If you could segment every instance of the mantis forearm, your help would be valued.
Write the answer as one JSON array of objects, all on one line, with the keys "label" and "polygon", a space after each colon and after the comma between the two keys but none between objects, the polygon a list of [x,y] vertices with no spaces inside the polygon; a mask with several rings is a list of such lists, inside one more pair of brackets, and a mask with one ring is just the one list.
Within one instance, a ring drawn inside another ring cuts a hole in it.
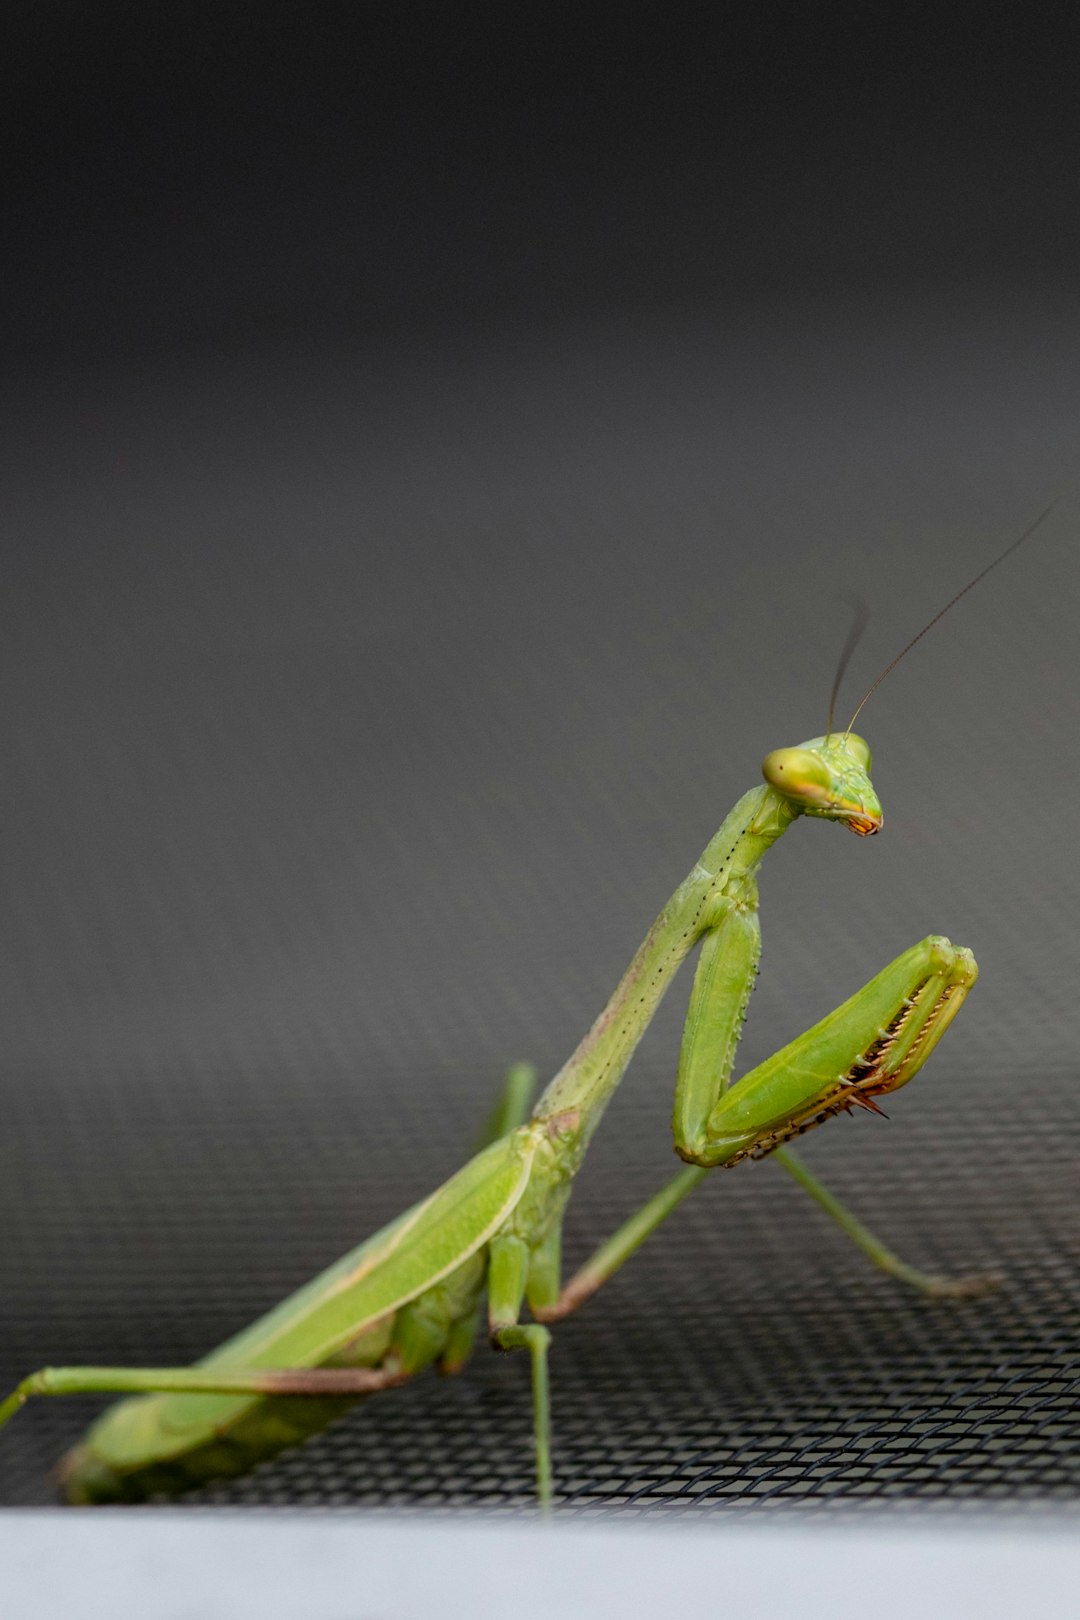
[{"label": "mantis forearm", "polygon": [[761,940],[756,904],[756,890],[751,885],[742,899],[729,902],[719,924],[708,933],[702,945],[680,1050],[672,1128],[677,1153],[696,1164],[708,1141],[708,1119],[731,1078],[737,1045],[760,958]]}]

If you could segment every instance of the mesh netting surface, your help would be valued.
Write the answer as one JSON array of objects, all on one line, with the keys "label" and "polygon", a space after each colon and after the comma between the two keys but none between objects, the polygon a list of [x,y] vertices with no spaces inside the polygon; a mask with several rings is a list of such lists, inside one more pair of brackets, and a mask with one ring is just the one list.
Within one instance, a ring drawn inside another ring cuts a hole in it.
[{"label": "mesh netting surface", "polygon": [[[314,374],[309,357],[65,390],[13,412],[4,434],[6,533],[24,537],[0,600],[5,804],[0,1212],[0,1376],[8,1385],[45,1363],[174,1364],[196,1358],[452,1173],[467,1152],[507,1062],[530,1057],[550,1074],[596,1014],[649,922],[770,749],[820,730],[833,659],[847,628],[839,587],[862,588],[877,614],[852,684],[873,672],[1022,522],[1069,461],[1076,383],[1058,322],[1051,345],[993,318],[949,352],[844,320],[838,330],[738,337],[710,327],[511,347],[499,358],[429,357]],[[928,1303],[876,1272],[771,1164],[714,1175],[607,1288],[554,1335],[555,1470],[562,1500],[585,1512],[636,1503],[678,1512],[1080,1498],[1080,979],[1075,630],[1080,604],[1067,502],[1033,549],[987,581],[884,687],[865,716],[887,823],[879,840],[800,823],[770,855],[761,879],[766,952],[745,1045],[751,1063],[806,1026],[914,939],[938,930],[976,948],[983,980],[926,1071],[877,1118],[838,1120],[805,1140],[806,1162],[908,1261],[940,1272],[1001,1271],[1000,1292],[963,1303]],[[459,1379],[428,1378],[369,1402],[296,1452],[190,1500],[235,1503],[526,1505],[532,1490],[527,1366],[480,1350]],[[593,1145],[567,1220],[568,1264],[576,1263],[671,1172],[669,1105],[685,987],[671,994]],[[0,1499],[11,1505],[54,1501],[49,1472],[101,1401],[32,1403],[0,1437]]]},{"label": "mesh netting surface", "polygon": [[[792,1504],[1075,1500],[1080,1491],[1080,1375],[1074,1132],[1043,1131],[1037,1154],[1021,1158],[954,1108],[928,1101],[905,1127],[902,1157],[859,1121],[833,1128],[850,1139],[812,1154],[833,1185],[910,1256],[941,1272],[996,1267],[1005,1275],[999,1294],[962,1303],[927,1303],[872,1270],[770,1165],[713,1178],[581,1316],[557,1329],[553,1357],[556,1465],[562,1499],[580,1509],[630,1502],[685,1512]],[[389,1214],[391,1177],[369,1171],[403,1155],[402,1135],[379,1130],[344,1091],[324,1099],[316,1121],[291,1112],[284,1083],[255,1122],[222,1108],[197,1123],[172,1120],[165,1139],[138,1083],[103,1086],[95,1121],[123,1173],[107,1198],[90,1195],[101,1172],[100,1139],[65,1109],[58,1088],[39,1081],[29,1088],[51,1126],[50,1151],[33,1165],[37,1196],[6,1214],[4,1380],[43,1362],[173,1362],[195,1357],[350,1241],[345,1211],[358,1204],[358,1183]],[[356,1409],[335,1428],[247,1478],[188,1499],[238,1503],[498,1505],[527,1502],[532,1484],[526,1365],[480,1352],[459,1379],[428,1378]],[[49,1468],[85,1424],[89,1402],[40,1402],[9,1429],[1,1457],[7,1503],[49,1502]],[[572,1260],[582,1250],[581,1233],[607,1231],[628,1209],[627,1177],[602,1168],[574,1205]],[[1038,1111],[1073,1112],[1074,1075],[1047,1076]],[[1009,1086],[981,1078],[980,1108],[1013,1107]],[[622,1120],[619,1134],[631,1154],[644,1106]],[[433,1155],[422,1149],[405,1167],[410,1185]],[[437,1107],[437,1087],[416,1076],[415,1092]]]}]

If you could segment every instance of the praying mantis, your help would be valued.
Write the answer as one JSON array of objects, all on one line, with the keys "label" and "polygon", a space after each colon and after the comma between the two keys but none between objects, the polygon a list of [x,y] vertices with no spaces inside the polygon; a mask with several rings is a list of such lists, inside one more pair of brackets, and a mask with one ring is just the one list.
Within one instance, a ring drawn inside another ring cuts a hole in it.
[{"label": "praying mantis", "polygon": [[[483,1325],[494,1350],[528,1352],[531,1366],[537,1498],[545,1510],[554,1502],[548,1369],[551,1328],[590,1298],[711,1171],[769,1155],[884,1271],[931,1296],[969,1296],[995,1285],[991,1275],[947,1279],[922,1273],[889,1250],[807,1170],[787,1145],[793,1138],[854,1107],[881,1112],[876,1099],[905,1085],[924,1065],[977,980],[972,952],[933,935],[910,947],[827,1016],[737,1081],[732,1078],[736,1049],[760,954],[756,875],[769,849],[801,817],[838,822],[863,838],[881,830],[882,809],[870,777],[870,746],[851,728],[867,699],[921,636],[1040,526],[1049,507],[930,620],[874,682],[844,731],[832,726],[837,693],[854,641],[850,638],[837,670],[826,733],[766,755],[762,782],[741,796],[658,916],[605,1007],[570,1057],[534,1102],[536,1073],[527,1063],[512,1067],[476,1155],[438,1189],[194,1366],[163,1368],[78,1366],[43,1369],[27,1377],[0,1406],[0,1428],[31,1396],[109,1392],[129,1397],[108,1409],[60,1464],[65,1494],[74,1503],[138,1501],[239,1474],[324,1427],[355,1401],[408,1381],[430,1367],[452,1374],[465,1365]],[[676,1076],[672,1134],[683,1167],[563,1283],[560,1237],[570,1192],[604,1112],[677,971],[698,950]]]}]

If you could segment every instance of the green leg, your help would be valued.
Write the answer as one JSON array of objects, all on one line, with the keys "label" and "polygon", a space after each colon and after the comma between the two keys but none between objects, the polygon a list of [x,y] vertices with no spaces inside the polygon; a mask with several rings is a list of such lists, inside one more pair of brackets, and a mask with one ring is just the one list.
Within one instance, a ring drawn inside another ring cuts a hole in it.
[{"label": "green leg", "polygon": [[957,1298],[970,1297],[992,1290],[1001,1284],[1000,1275],[985,1273],[955,1279],[944,1278],[923,1272],[902,1260],[858,1221],[788,1149],[776,1148],[771,1156],[841,1228],[873,1263],[887,1273],[933,1298]]},{"label": "green leg", "polygon": [[0,1405],[0,1428],[34,1395],[62,1395],[100,1393],[138,1394],[151,1393],[251,1394],[275,1396],[364,1396],[405,1381],[413,1374],[396,1361],[381,1368],[264,1369],[240,1369],[230,1372],[189,1367],[171,1368],[62,1367],[42,1369],[22,1381]]},{"label": "green leg", "polygon": [[395,1341],[379,1367],[252,1368],[220,1369],[212,1367],[144,1368],[86,1366],[42,1369],[23,1380],[0,1405],[0,1428],[34,1395],[189,1393],[193,1394],[334,1397],[362,1397],[407,1382],[432,1361],[439,1350],[442,1329],[427,1320],[418,1301],[403,1308],[395,1328]]},{"label": "green leg", "polygon": [[[734,912],[718,927],[700,964],[680,1062],[680,1084],[674,1124],[677,1152],[688,1162],[708,1168],[734,1164],[746,1157],[761,1157],[836,1114],[857,1106],[881,1113],[874,1099],[901,1087],[919,1071],[960,1008],[978,973],[971,953],[934,935],[905,951],[851,998],[806,1032],[726,1089],[726,1059],[734,1053],[732,1028],[722,1042],[706,1038],[713,1022],[729,1017],[733,986],[743,984],[750,955],[745,925],[739,932],[740,913]],[[703,1069],[701,1053],[713,1058]]]},{"label": "green leg", "polygon": [[690,1166],[680,1171],[623,1224],[593,1255],[563,1287],[559,1290],[557,1270],[545,1267],[541,1274],[542,1288],[534,1289],[532,1275],[529,1284],[529,1302],[533,1315],[542,1323],[553,1323],[571,1314],[609,1279],[709,1172],[704,1168]]},{"label": "green leg", "polygon": [[522,1062],[511,1066],[506,1075],[498,1101],[485,1122],[477,1143],[477,1151],[482,1149],[525,1122],[529,1116],[538,1078],[535,1066]]},{"label": "green leg", "polygon": [[512,1326],[496,1330],[492,1335],[492,1344],[499,1350],[528,1349],[531,1360],[537,1493],[541,1511],[546,1514],[552,1509],[553,1485],[550,1436],[550,1404],[547,1357],[551,1335],[546,1327],[534,1324]]},{"label": "green leg", "polygon": [[491,1245],[488,1285],[490,1342],[493,1348],[502,1351],[527,1349],[531,1360],[537,1493],[541,1510],[545,1514],[551,1510],[553,1495],[551,1448],[550,1402],[547,1359],[550,1335],[546,1327],[534,1324],[520,1325],[518,1319],[524,1298],[530,1262],[529,1249],[519,1237],[506,1236],[495,1239]]},{"label": "green leg", "polygon": [[[478,1151],[524,1123],[528,1119],[536,1089],[538,1075],[534,1066],[523,1062],[513,1065],[507,1072],[499,1099],[485,1122],[477,1142]],[[462,1369],[470,1358],[480,1326],[482,1313],[479,1309],[459,1318],[452,1326],[437,1365],[439,1374],[453,1376]]]},{"label": "green leg", "polygon": [[470,1358],[480,1326],[482,1311],[479,1306],[474,1311],[457,1319],[451,1326],[443,1349],[437,1361],[437,1370],[441,1376],[453,1376],[462,1370]]},{"label": "green leg", "polygon": [[[540,1276],[545,1285],[534,1292],[534,1274],[529,1279],[529,1304],[535,1319],[548,1325],[566,1318],[598,1290],[634,1253],[709,1172],[702,1167],[688,1166],[662,1187],[609,1238],[605,1241],[560,1290],[557,1269],[545,1267]],[[789,1150],[777,1148],[771,1155],[840,1226],[873,1262],[889,1274],[935,1298],[971,1297],[999,1286],[1001,1277],[991,1272],[951,1280],[925,1273],[903,1261],[856,1219]]]},{"label": "green leg", "polygon": [[[518,1237],[497,1238],[492,1245],[489,1278],[490,1343],[498,1350],[528,1349],[532,1362],[534,1423],[538,1494],[542,1509],[548,1511],[552,1498],[550,1411],[547,1359],[550,1335],[545,1324],[556,1322],[574,1311],[614,1273],[709,1172],[688,1166],[671,1179],[605,1243],[560,1292],[558,1278],[560,1226],[556,1221],[542,1247],[531,1253]],[[518,1319],[526,1291],[537,1325],[519,1325]]]},{"label": "green leg", "polygon": [[[534,1295],[532,1274],[529,1280],[529,1304],[536,1320],[551,1325],[572,1313],[598,1290],[635,1252],[709,1172],[703,1168],[689,1165],[661,1188],[610,1237],[605,1241],[560,1290],[557,1282]],[[972,1297],[997,1287],[1002,1279],[991,1272],[955,1279],[942,1278],[921,1271],[903,1261],[865,1227],[786,1149],[775,1149],[772,1156],[846,1232],[874,1264],[896,1278],[936,1298]]]}]

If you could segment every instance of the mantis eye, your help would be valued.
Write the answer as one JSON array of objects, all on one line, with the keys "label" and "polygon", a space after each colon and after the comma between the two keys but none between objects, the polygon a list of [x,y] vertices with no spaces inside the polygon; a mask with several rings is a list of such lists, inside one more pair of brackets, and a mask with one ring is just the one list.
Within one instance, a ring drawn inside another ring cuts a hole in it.
[{"label": "mantis eye", "polygon": [[814,804],[830,797],[833,785],[831,773],[823,760],[811,750],[796,748],[785,748],[771,752],[764,760],[762,770],[766,781],[786,797],[802,803]]},{"label": "mantis eye", "polygon": [[848,753],[855,757],[865,772],[870,773],[872,760],[869,746],[863,738],[853,733],[846,733],[843,740]]}]

